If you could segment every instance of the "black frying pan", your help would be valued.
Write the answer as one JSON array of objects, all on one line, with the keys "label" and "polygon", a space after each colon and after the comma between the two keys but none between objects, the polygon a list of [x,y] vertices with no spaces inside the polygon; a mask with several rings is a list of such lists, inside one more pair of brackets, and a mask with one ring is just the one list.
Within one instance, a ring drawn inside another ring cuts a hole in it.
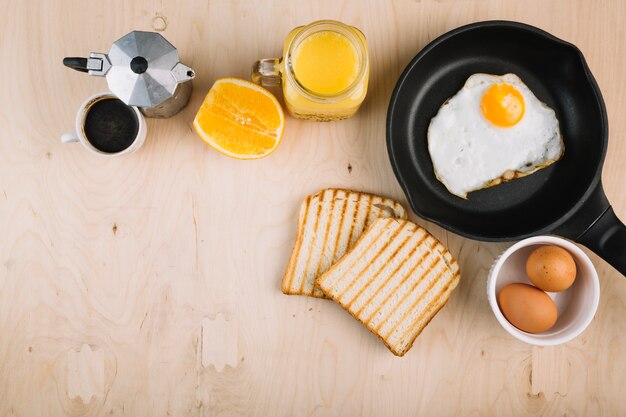
[{"label": "black frying pan", "polygon": [[[585,244],[626,276],[626,228],[615,215],[602,189],[601,172],[608,141],[608,125],[605,107],[600,91],[581,53],[576,47],[532,26],[508,21],[488,21],[467,25],[446,33],[429,44],[412,60],[398,81],[390,102],[387,119],[387,148],[395,174],[416,214],[456,233],[474,239],[490,241],[509,241],[540,234],[557,234]],[[431,119],[445,101],[461,88],[469,76],[475,73],[505,74],[516,73],[539,99],[555,110],[564,139],[565,153],[561,160],[526,177],[493,187],[469,193],[467,201],[453,195],[436,179],[427,147],[427,129]]]}]

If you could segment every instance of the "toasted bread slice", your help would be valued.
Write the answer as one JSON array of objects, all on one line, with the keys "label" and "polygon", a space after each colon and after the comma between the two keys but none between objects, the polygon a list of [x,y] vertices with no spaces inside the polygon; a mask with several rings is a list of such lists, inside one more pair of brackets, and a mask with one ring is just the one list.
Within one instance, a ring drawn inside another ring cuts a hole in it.
[{"label": "toasted bread slice", "polygon": [[286,294],[306,295],[323,298],[323,294],[315,285],[315,279],[346,253],[369,225],[378,218],[406,218],[406,211],[400,204],[390,199],[369,194],[339,189],[327,189],[307,197],[301,206],[299,214],[297,238],[282,282],[282,291]]},{"label": "toasted bread slice", "polygon": [[348,253],[317,279],[317,283],[324,293],[338,303],[371,331],[378,336],[395,355],[402,356],[410,349],[415,339],[446,302],[460,279],[459,266],[445,247],[424,229],[408,221],[388,218],[376,220]]}]

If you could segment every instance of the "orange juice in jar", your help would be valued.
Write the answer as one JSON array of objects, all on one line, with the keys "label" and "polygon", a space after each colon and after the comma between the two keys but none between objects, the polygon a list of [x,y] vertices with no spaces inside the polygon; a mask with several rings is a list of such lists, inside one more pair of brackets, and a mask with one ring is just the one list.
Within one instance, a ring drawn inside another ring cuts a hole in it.
[{"label": "orange juice in jar", "polygon": [[369,64],[366,37],[357,29],[337,21],[323,20],[293,29],[288,35],[285,41],[282,59],[266,59],[255,62],[252,77],[254,81],[265,86],[282,85],[285,103],[289,112],[296,118],[324,121],[337,120],[347,118],[355,114],[366,96],[369,77]]}]

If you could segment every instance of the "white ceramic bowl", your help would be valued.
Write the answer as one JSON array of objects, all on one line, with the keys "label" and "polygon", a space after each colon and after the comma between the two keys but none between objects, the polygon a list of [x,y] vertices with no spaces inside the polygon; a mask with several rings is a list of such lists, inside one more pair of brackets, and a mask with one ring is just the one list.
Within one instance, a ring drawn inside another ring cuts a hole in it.
[{"label": "white ceramic bowl", "polygon": [[[515,244],[501,254],[493,264],[489,273],[487,284],[487,293],[489,302],[496,318],[502,327],[510,334],[516,338],[527,343],[540,346],[557,345],[570,341],[584,331],[594,317],[599,302],[600,290],[598,275],[592,263],[585,253],[573,243],[568,240],[554,236],[538,236],[525,239]],[[525,264],[528,257],[533,250],[542,245],[555,245],[566,249],[572,256],[576,262],[577,274],[573,285],[567,290],[556,293],[550,292],[546,293],[554,300],[557,307],[558,318],[554,326],[547,331],[535,334],[525,332],[515,327],[509,323],[500,310],[497,300],[497,295],[502,288],[509,284],[518,282],[532,285],[526,274]]]}]

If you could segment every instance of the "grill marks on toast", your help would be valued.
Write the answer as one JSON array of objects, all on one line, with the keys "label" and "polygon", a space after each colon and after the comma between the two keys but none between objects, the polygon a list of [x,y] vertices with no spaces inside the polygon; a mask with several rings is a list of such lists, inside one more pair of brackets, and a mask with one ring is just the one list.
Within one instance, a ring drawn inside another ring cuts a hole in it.
[{"label": "grill marks on toast", "polygon": [[358,196],[356,205],[355,210],[353,216],[353,220],[351,224],[349,236],[348,234],[348,246],[350,246],[354,243],[353,238],[354,230],[356,222],[357,224],[358,219],[358,215],[360,211],[361,200],[362,200],[361,196]]},{"label": "grill marks on toast", "polygon": [[[382,289],[388,285],[390,281],[414,254],[422,243],[426,238],[426,234],[424,234],[422,238],[415,243],[408,254],[394,269],[384,280],[382,284],[377,288],[372,296],[364,301],[363,304],[359,310],[355,314],[360,315],[369,303],[373,302],[376,298]],[[383,300],[382,306],[398,287],[400,284],[394,288],[389,296]],[[425,254],[419,259],[418,264],[425,259]],[[358,297],[358,296],[353,300],[352,299],[349,305],[351,306]],[[365,321],[365,323],[368,323],[371,316],[370,314]],[[372,283],[369,281],[365,289]],[[379,310],[377,309],[371,314],[374,314]]]},{"label": "grill marks on toast", "polygon": [[[401,280],[384,299],[381,304],[376,307],[375,311],[368,315],[364,322],[366,325],[374,331],[377,332],[382,324],[375,326],[371,323],[377,315],[379,315],[381,311],[385,309],[389,300],[397,293],[399,288],[404,285],[415,272],[422,264],[425,259],[427,258],[427,254],[424,254],[414,266],[403,276]],[[397,307],[392,307],[392,311],[387,313],[387,317],[393,313]],[[415,285],[419,283],[419,279],[415,284]],[[410,289],[414,289],[413,285]],[[430,267],[427,269],[430,270]]]},{"label": "grill marks on toast", "polygon": [[[302,236],[299,235],[297,239],[291,254],[287,270],[284,277],[282,287],[282,291],[286,293],[290,292],[292,287],[295,274],[295,270],[297,265],[296,261],[301,249],[303,241]],[[305,230],[306,228],[308,218],[306,214],[309,208],[311,200],[311,196],[308,196],[302,204],[299,214],[298,229],[301,230]]]},{"label": "grill marks on toast", "polygon": [[337,250],[340,243],[340,239],[342,235],[342,231],[345,218],[346,210],[348,206],[349,202],[345,197],[342,201],[342,206],[338,228],[338,232],[334,242],[331,260],[331,264],[335,263],[337,259]]},{"label": "grill marks on toast", "polygon": [[315,279],[345,254],[370,224],[378,218],[394,215],[406,219],[406,212],[402,206],[395,201],[382,197],[339,189],[326,189],[306,198],[300,209],[296,242],[283,278],[282,289],[284,293],[325,297],[324,293],[315,285]]},{"label": "grill marks on toast", "polygon": [[[410,336],[415,333],[419,333],[445,304],[441,302],[444,296],[449,297],[449,292],[453,291],[452,285],[457,286],[455,279],[452,280],[448,281],[442,291],[438,293],[437,297],[430,303],[425,310],[423,310],[416,321],[402,333],[400,340],[403,341],[408,337],[412,338],[410,344],[406,349],[408,352],[415,338]],[[427,319],[426,323],[423,321]]]},{"label": "grill marks on toast", "polygon": [[[317,207],[315,218],[314,229],[313,234],[317,236],[317,232],[320,219],[320,215],[322,207],[322,206],[318,204]],[[309,266],[313,252],[313,250],[309,250],[307,255],[306,262],[304,268],[305,271],[309,269]],[[299,291],[301,294],[304,290],[306,282],[306,280],[302,280],[300,286]]]},{"label": "grill marks on toast", "polygon": [[[441,270],[437,275],[430,283],[424,292],[422,292],[409,308],[405,310],[401,317],[391,328],[386,334],[382,334],[384,338],[388,338],[405,319],[411,311],[432,289],[442,275],[444,270]],[[411,294],[411,293],[420,283],[424,281],[425,277],[426,276],[422,276],[413,286],[410,291],[406,293],[402,299],[401,303],[395,306],[393,312],[388,316],[391,317],[395,314],[398,309]],[[437,265],[442,261],[438,257],[434,262],[429,268],[427,272],[434,270]],[[383,326],[389,322],[381,322],[376,330],[379,330]]]},{"label": "grill marks on toast", "polygon": [[[389,293],[378,305],[374,311],[367,315],[364,321],[368,325],[369,325],[373,317],[386,305],[389,300],[416,270],[421,266],[423,262],[428,256],[428,252],[424,252],[422,256],[418,258],[416,263],[404,274],[400,280],[392,289]],[[420,245],[426,240],[426,234],[419,240],[412,251],[410,256],[401,263],[394,272],[394,273],[390,275],[382,286],[378,288],[375,294],[366,301],[363,306],[358,312],[360,314],[370,305],[376,305],[374,302],[380,291],[388,285],[391,280],[395,277],[397,272],[400,270],[407,260],[411,258],[413,253],[420,248]]]},{"label": "grill marks on toast", "polygon": [[[393,316],[399,308],[416,288],[420,284],[422,283],[427,276],[437,265],[437,264],[442,261],[438,258],[431,263],[425,272],[415,279],[415,281],[408,290],[402,295],[401,300],[393,305],[391,310],[386,316],[384,320],[380,320],[380,323],[374,327],[375,332],[379,332],[383,326],[389,322],[388,320],[393,317]],[[434,280],[427,289],[428,291],[434,283]],[[424,295],[423,293],[420,297]],[[395,326],[397,326],[397,322]]]},{"label": "grill marks on toast", "polygon": [[[315,270],[314,277],[317,277],[319,274],[325,259],[329,259],[329,256],[324,254],[329,250],[327,242],[331,224],[337,218],[333,216],[336,202],[335,197],[338,190],[331,189],[324,192],[323,198],[325,201],[327,193],[329,194],[330,204],[330,209],[331,216],[327,218],[326,225],[324,232],[324,236],[322,240],[321,251]],[[307,288],[307,292],[312,291],[314,296],[323,297],[323,293],[317,288],[315,288],[314,281],[311,284],[313,288]],[[325,271],[330,265],[330,263],[324,267]],[[321,204],[317,207],[322,208]]]},{"label": "grill marks on toast", "polygon": [[[327,243],[330,226],[334,218],[332,218],[327,221],[322,242],[322,253],[327,247]],[[331,214],[334,210],[335,206],[335,200],[336,190],[330,190],[330,208]],[[323,258],[321,255],[318,260],[316,269],[315,270],[315,275],[318,275],[320,271],[322,264]],[[319,207],[318,214],[321,209],[321,204]]]},{"label": "grill marks on toast", "polygon": [[[370,285],[374,283],[386,266],[384,263],[382,266],[378,268],[374,274],[372,279],[358,291],[356,295],[346,302],[348,308],[352,307],[354,301],[358,299],[364,291],[368,289]],[[398,247],[394,249],[394,251],[390,257],[392,258],[398,255],[398,254],[405,245],[410,239],[410,235],[404,238]],[[387,279],[391,277],[390,275]]]},{"label": "grill marks on toast", "polygon": [[458,265],[444,246],[422,228],[406,220],[377,219],[368,231],[364,233],[349,253],[317,279],[318,284],[327,296],[331,297],[379,337],[395,355],[402,356],[412,345],[417,336],[446,302],[459,280]]},{"label": "grill marks on toast", "polygon": [[331,265],[335,263],[340,258],[346,253],[341,249],[350,247],[350,242],[353,232],[355,223],[357,218],[357,214],[360,208],[360,197],[349,192],[345,192],[345,211],[343,211],[337,238],[337,244],[335,248]]},{"label": "grill marks on toast", "polygon": [[[368,250],[372,247],[385,231],[384,228],[378,228],[381,230],[371,230],[372,234],[376,233],[374,238],[372,239],[364,250],[358,253],[358,256],[352,257],[354,258],[350,264],[350,266],[345,269],[343,274],[340,275],[336,280],[333,285],[334,288],[337,288],[342,282],[345,276],[351,272],[352,268],[354,268],[357,263],[361,260]],[[340,293],[343,294],[343,291]]]},{"label": "grill marks on toast", "polygon": [[[365,195],[361,197],[366,200],[365,204],[366,210],[362,222],[359,222],[357,230],[363,231],[368,223],[371,211],[372,205],[372,197],[368,195]],[[356,240],[360,237],[360,233],[357,235],[351,235],[350,246],[353,246]]]},{"label": "grill marks on toast", "polygon": [[350,290],[354,284],[358,281],[363,274],[373,263],[377,259],[378,259],[389,246],[402,229],[401,227],[398,227],[396,231],[392,234],[391,240],[387,241],[382,247],[378,249],[372,260],[370,262],[366,267],[361,269],[357,274],[357,275],[347,287],[340,293],[339,298],[342,298],[346,292]]},{"label": "grill marks on toast", "polygon": [[[323,258],[320,259],[320,264],[313,278],[313,296],[319,298],[325,298],[324,294],[315,284],[314,279],[331,266],[336,260],[339,253],[343,254],[343,252],[338,252],[338,248],[340,247],[346,211],[351,201],[346,191],[342,190],[331,190],[334,191],[331,214],[334,227],[330,227],[331,222],[328,223],[327,233],[331,232],[335,229],[337,232],[334,241],[328,242],[328,236],[325,237],[323,252]],[[338,216],[334,215],[334,210],[338,205],[340,208]]]}]

